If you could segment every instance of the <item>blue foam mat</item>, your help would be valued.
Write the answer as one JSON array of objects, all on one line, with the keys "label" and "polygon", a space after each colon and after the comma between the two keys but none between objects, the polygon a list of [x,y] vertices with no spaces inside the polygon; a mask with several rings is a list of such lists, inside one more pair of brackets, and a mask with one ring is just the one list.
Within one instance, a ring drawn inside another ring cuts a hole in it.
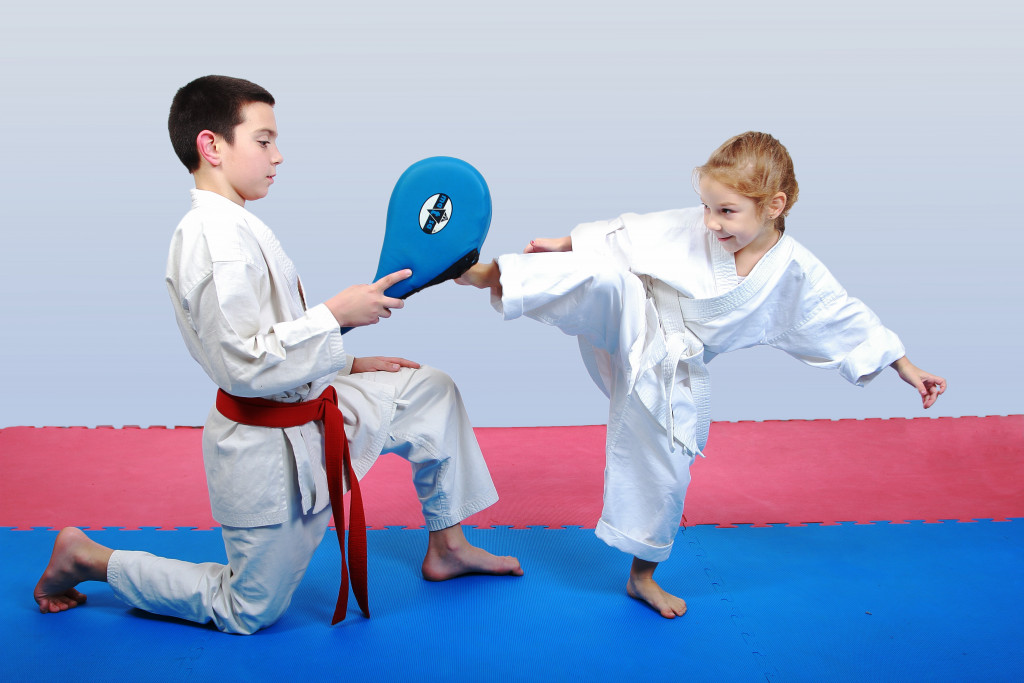
[{"label": "blue foam mat", "polygon": [[[689,611],[682,619],[665,620],[623,593],[629,558],[603,544],[587,529],[466,529],[470,540],[497,553],[519,555],[527,575],[521,578],[472,576],[438,584],[423,581],[417,573],[427,538],[424,530],[392,529],[369,532],[372,619],[363,619],[353,607],[345,623],[328,627],[338,579],[337,548],[329,538],[319,549],[288,613],[275,625],[251,637],[227,636],[211,628],[145,614],[119,603],[105,584],[85,584],[89,605],[57,615],[40,615],[29,595],[48,556],[56,532],[0,530],[2,635],[5,655],[0,662],[1,680],[183,680],[348,678],[378,680],[457,681],[609,680],[640,677],[695,681],[909,681],[1018,680],[1024,631],[1024,519],[1006,522],[889,524],[752,528],[692,527],[681,532],[671,559],[657,570],[661,584],[688,599]],[[143,529],[89,532],[101,543],[196,561],[224,560],[219,531]]]}]

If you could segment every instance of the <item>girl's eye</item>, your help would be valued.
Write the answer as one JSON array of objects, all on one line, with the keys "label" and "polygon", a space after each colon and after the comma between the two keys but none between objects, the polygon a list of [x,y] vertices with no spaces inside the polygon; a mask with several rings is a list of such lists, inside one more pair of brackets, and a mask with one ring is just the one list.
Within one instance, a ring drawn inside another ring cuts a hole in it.
[{"label": "girl's eye", "polygon": [[261,147],[265,148],[271,143],[268,141],[258,141],[258,144],[262,146]]}]

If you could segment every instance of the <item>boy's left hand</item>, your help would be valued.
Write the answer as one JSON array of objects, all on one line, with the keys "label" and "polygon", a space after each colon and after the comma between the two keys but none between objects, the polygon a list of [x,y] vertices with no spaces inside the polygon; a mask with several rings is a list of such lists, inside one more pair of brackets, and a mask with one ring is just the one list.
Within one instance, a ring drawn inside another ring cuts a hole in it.
[{"label": "boy's left hand", "polygon": [[947,383],[945,379],[936,375],[927,372],[913,365],[905,355],[891,365],[903,380],[917,389],[922,398],[922,406],[926,409],[932,406],[938,398],[947,389]]},{"label": "boy's left hand", "polygon": [[354,358],[351,371],[352,374],[377,371],[396,372],[402,367],[407,367],[415,369],[419,368],[420,364],[406,359],[394,357],[364,357],[362,358]]}]

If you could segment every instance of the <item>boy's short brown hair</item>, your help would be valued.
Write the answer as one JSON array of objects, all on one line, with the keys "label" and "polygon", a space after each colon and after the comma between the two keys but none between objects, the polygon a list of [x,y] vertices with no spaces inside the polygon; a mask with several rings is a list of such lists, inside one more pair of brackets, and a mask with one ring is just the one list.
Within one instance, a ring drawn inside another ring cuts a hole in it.
[{"label": "boy's short brown hair", "polygon": [[248,103],[261,102],[274,106],[275,101],[272,95],[264,88],[247,80],[226,76],[210,75],[195,79],[178,90],[172,102],[168,120],[168,128],[172,145],[176,154],[191,174],[197,170],[200,162],[196,142],[199,133],[205,129],[222,136],[229,144],[233,144],[234,128],[242,122],[242,110]]}]

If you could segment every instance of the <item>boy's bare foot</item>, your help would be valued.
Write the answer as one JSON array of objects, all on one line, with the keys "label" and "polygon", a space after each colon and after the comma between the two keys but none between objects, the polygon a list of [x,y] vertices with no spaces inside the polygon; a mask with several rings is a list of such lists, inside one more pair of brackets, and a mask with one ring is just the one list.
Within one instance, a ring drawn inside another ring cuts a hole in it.
[{"label": "boy's bare foot", "polygon": [[86,595],[76,590],[75,585],[86,580],[96,580],[105,581],[107,565],[112,550],[89,539],[79,528],[69,527],[64,529],[58,534],[50,560],[34,590],[34,597],[41,613],[57,613],[83,604],[86,600]]},{"label": "boy's bare foot", "polygon": [[432,581],[442,581],[468,574],[484,574],[522,576],[523,571],[518,560],[510,556],[497,556],[470,544],[464,535],[460,524],[442,530],[430,532],[427,551],[422,567],[422,574],[425,579]]},{"label": "boy's bare foot", "polygon": [[627,593],[633,598],[646,603],[663,617],[670,619],[683,615],[688,610],[685,601],[663,590],[653,579],[653,573],[658,564],[634,558],[627,587]]}]

